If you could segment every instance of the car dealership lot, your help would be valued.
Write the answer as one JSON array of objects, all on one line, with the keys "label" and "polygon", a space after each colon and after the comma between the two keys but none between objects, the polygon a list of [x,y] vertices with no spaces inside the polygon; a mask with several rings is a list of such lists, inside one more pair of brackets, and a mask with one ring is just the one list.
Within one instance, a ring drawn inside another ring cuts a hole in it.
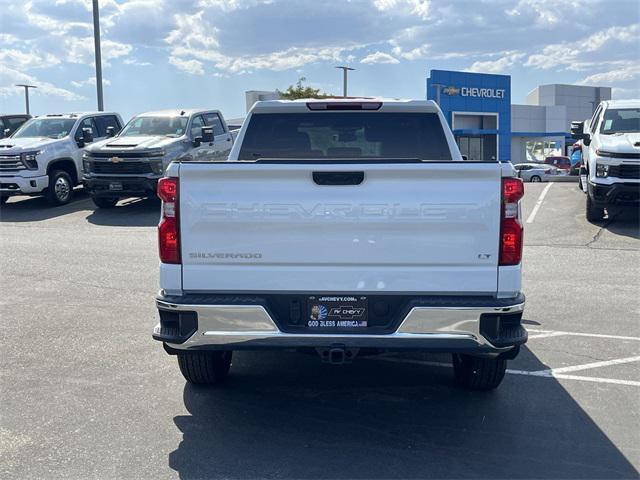
[{"label": "car dealership lot", "polygon": [[3,478],[302,477],[306,478],[545,477],[631,478],[638,476],[640,435],[640,227],[634,215],[593,225],[584,220],[584,196],[573,183],[527,184],[522,216],[526,220],[524,288],[528,300],[524,318],[531,337],[498,391],[486,394],[470,393],[454,386],[448,357],[409,354],[367,358],[340,367],[321,364],[316,357],[295,353],[236,353],[229,383],[223,388],[187,388],[176,364],[150,336],[157,317],[153,296],[157,287],[156,231],[158,201],[123,201],[116,210],[94,210],[91,201],[81,193],[71,205],[50,209],[42,198],[13,197],[0,212],[0,321],[3,361],[0,370],[0,474]]}]

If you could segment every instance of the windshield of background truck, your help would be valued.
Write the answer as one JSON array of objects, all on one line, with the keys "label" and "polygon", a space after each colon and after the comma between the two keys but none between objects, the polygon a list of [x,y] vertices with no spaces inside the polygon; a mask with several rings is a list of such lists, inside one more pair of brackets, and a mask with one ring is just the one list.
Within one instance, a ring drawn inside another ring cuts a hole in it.
[{"label": "windshield of background truck", "polygon": [[77,120],[78,119],[50,118],[39,118],[35,119],[32,119],[23,124],[12,136],[12,138],[45,137],[59,139],[68,136]]},{"label": "windshield of background truck", "polygon": [[156,117],[152,116],[141,116],[133,119],[125,126],[119,136],[156,136],[179,137],[185,134],[188,121],[188,117],[175,116],[177,117],[161,116]]},{"label": "windshield of background truck", "polygon": [[352,159],[356,158],[381,159],[417,159],[429,161],[452,160],[451,153],[441,123],[436,113],[340,112],[310,112],[306,113],[278,113],[252,114],[239,153],[239,160],[256,160],[262,158],[287,159]]},{"label": "windshield of background truck", "polygon": [[624,109],[608,109],[606,110],[601,124],[600,133],[605,134],[625,133],[640,132],[640,108],[626,108]]}]

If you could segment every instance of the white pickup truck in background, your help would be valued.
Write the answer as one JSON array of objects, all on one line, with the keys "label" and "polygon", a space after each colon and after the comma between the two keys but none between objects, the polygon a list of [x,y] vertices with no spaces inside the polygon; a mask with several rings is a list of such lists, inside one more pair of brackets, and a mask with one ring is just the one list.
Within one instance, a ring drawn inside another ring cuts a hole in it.
[{"label": "white pickup truck in background", "polygon": [[159,233],[161,291],[156,300],[160,321],[153,334],[169,354],[175,354],[184,377],[191,383],[215,383],[227,375],[234,349],[316,349],[323,361],[336,364],[351,361],[356,355],[398,350],[452,352],[456,379],[466,388],[484,390],[497,387],[504,377],[507,360],[514,358],[528,336],[521,323],[525,300],[521,290],[521,261],[523,234],[520,206],[524,186],[510,163],[463,160],[441,111],[433,101],[331,100],[257,102],[250,111],[227,162],[173,162],[157,189],[163,202]]},{"label": "white pickup truck in background", "polygon": [[606,212],[609,216],[621,209],[633,209],[637,211],[640,207],[640,100],[623,100],[619,101],[604,101],[599,104],[590,121],[572,123],[571,131],[574,138],[582,141],[583,166],[580,173],[587,183],[582,186],[587,194],[585,212],[588,221],[595,222],[603,220]]},{"label": "white pickup truck in background", "polygon": [[197,160],[218,160],[227,158],[237,133],[228,127],[222,114],[219,110],[196,109],[173,109],[140,114],[129,121],[119,134],[93,144],[86,149],[83,159],[83,185],[98,208],[114,208],[120,198],[155,195],[157,182],[171,162],[178,159],[182,161]]},{"label": "white pickup truck in background", "polygon": [[91,112],[87,113],[52,114],[30,119],[8,138],[0,139],[0,201],[3,205],[12,195],[45,195],[50,204],[56,206],[68,203],[72,197],[74,187],[81,183],[83,149],[91,143],[107,137],[107,131],[117,132],[122,128],[123,122],[119,114],[112,112]]}]

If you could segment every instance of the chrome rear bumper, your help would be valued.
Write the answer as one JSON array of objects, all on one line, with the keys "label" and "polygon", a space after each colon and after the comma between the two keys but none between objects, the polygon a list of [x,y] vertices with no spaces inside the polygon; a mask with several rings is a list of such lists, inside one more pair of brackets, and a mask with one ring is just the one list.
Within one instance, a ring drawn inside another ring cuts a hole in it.
[{"label": "chrome rear bumper", "polygon": [[[159,297],[156,301],[157,307],[168,318],[185,318],[185,326],[189,315],[190,329],[160,323],[154,328],[153,337],[157,340],[162,341],[172,350],[288,348],[342,346],[346,348],[425,349],[439,351],[468,351],[492,353],[501,353],[527,341],[526,330],[519,324],[524,307],[524,295],[508,301],[496,301],[494,306],[462,306],[459,297],[449,306],[440,305],[443,301],[433,306],[417,306],[410,309],[394,332],[382,334],[352,333],[290,333],[282,331],[264,306],[241,304],[197,304],[173,302]],[[500,336],[500,323],[509,318],[512,323]],[[489,330],[493,331],[493,336],[488,334]]]}]

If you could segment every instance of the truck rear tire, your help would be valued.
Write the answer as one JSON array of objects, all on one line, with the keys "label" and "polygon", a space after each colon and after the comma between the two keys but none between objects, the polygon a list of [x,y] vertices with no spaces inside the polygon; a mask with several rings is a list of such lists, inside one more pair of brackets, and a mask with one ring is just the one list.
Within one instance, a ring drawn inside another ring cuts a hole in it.
[{"label": "truck rear tire", "polygon": [[111,208],[115,207],[120,198],[116,197],[92,197],[92,200],[95,205],[99,208]]},{"label": "truck rear tire", "polygon": [[45,193],[47,201],[54,206],[66,205],[71,199],[73,192],[73,183],[70,175],[66,171],[60,170],[53,170],[49,175],[49,185],[47,188]]},{"label": "truck rear tire", "polygon": [[605,211],[604,213],[604,208],[595,206],[589,194],[587,194],[586,199],[586,219],[590,222],[595,222],[602,221],[604,217]]},{"label": "truck rear tire", "polygon": [[466,389],[478,391],[486,391],[494,389],[498,387],[505,376],[507,360],[499,358],[484,358],[461,354],[453,354],[453,362],[455,378],[458,383]]},{"label": "truck rear tire", "polygon": [[227,377],[231,365],[232,351],[216,351],[214,352],[197,352],[177,355],[179,367],[182,374],[187,382],[192,384],[211,385],[219,383]]}]

